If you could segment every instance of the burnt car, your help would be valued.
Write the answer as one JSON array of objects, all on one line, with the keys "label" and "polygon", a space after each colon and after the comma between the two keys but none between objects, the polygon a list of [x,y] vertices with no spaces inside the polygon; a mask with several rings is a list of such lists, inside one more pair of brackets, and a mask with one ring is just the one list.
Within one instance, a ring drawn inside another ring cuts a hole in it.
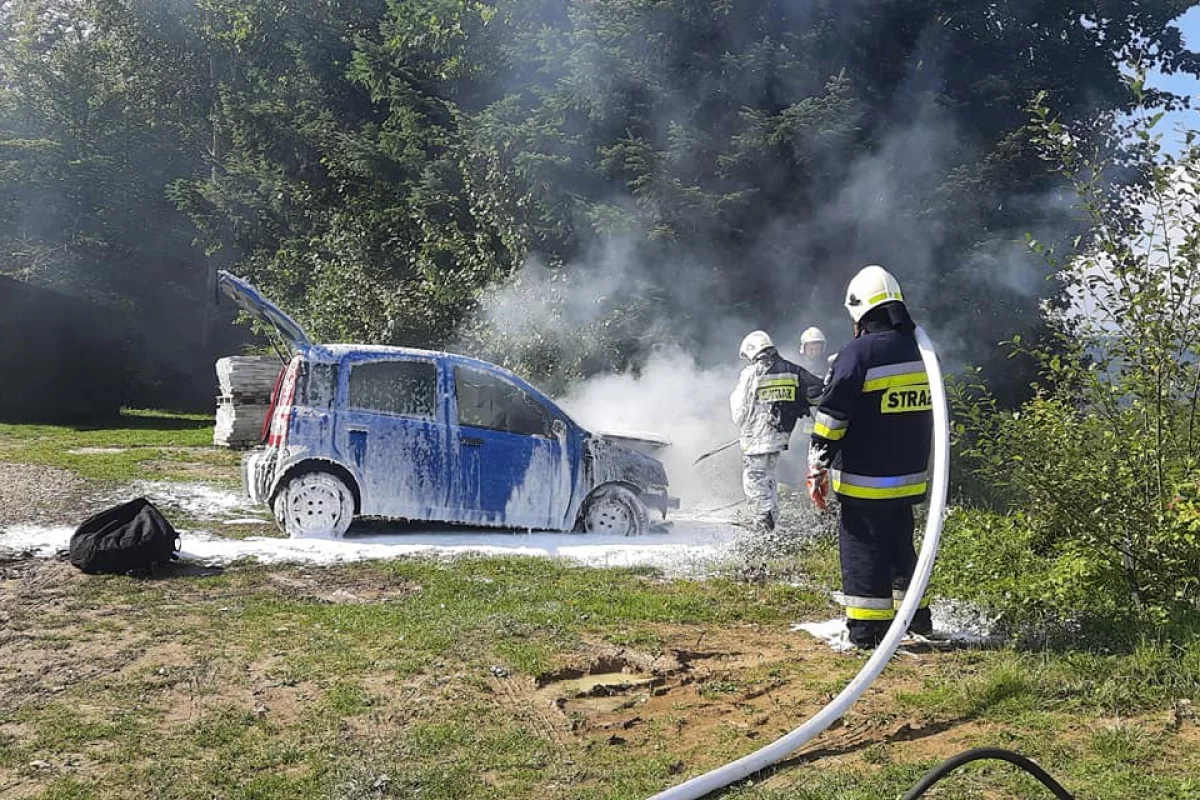
[{"label": "burnt car", "polygon": [[342,536],[357,517],[426,521],[516,529],[570,531],[633,535],[649,531],[653,514],[662,520],[679,502],[669,496],[665,468],[648,451],[666,444],[660,439],[591,434],[522,378],[498,366],[466,356],[410,348],[348,344],[314,344],[298,324],[245,281],[222,270],[218,277],[220,290],[248,314],[277,330],[290,351],[273,393],[263,445],[243,457],[244,484],[252,501],[269,504],[279,525],[291,536]]}]

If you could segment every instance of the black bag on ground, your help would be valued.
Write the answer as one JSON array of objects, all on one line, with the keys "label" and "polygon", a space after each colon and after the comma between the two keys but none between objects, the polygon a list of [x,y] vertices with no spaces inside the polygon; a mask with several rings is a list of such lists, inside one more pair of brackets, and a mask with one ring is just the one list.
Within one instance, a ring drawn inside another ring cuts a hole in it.
[{"label": "black bag on ground", "polygon": [[70,562],[85,573],[94,574],[100,573],[121,574],[152,569],[155,565],[168,563],[174,556],[178,541],[176,531],[154,505],[142,497],[102,511],[86,519],[77,529],[70,540],[69,553]]}]

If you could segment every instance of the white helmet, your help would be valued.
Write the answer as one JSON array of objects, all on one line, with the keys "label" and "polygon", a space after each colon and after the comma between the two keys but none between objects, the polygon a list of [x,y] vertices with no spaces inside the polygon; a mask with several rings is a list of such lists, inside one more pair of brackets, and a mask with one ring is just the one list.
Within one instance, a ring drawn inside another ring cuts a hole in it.
[{"label": "white helmet", "polygon": [[742,341],[739,350],[739,356],[748,361],[752,361],[759,355],[768,349],[774,348],[773,342],[768,334],[765,331],[757,330],[746,335]]},{"label": "white helmet", "polygon": [[876,264],[861,269],[848,285],[845,302],[845,306],[854,322],[859,322],[868,311],[887,302],[903,302],[903,296],[898,282],[888,271]]},{"label": "white helmet", "polygon": [[800,347],[803,348],[806,344],[818,342],[824,344],[826,343],[826,336],[820,328],[813,326],[803,331],[800,338]]}]

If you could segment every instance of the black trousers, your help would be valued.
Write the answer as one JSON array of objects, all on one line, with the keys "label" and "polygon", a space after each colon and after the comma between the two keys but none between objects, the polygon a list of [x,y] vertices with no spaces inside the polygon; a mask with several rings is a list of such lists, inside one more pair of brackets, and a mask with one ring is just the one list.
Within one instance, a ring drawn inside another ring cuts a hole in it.
[{"label": "black trousers", "polygon": [[[894,592],[906,591],[918,560],[913,541],[914,528],[913,505],[906,503],[843,500],[841,504],[839,547],[843,593],[846,598],[847,625],[851,642],[859,647],[874,647],[881,641],[894,618]],[[929,608],[921,608],[910,625],[910,630],[924,635],[932,631]]]}]

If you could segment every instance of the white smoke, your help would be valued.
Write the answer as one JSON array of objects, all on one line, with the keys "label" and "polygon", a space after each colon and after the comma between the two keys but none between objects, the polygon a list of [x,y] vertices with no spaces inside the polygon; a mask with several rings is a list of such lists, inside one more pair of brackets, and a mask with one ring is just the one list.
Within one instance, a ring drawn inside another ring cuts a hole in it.
[{"label": "white smoke", "polygon": [[730,417],[728,398],[741,366],[733,359],[728,366],[701,367],[692,355],[673,348],[655,353],[638,372],[600,375],[577,385],[558,402],[576,421],[593,432],[651,433],[668,438],[672,446],[655,453],[667,468],[672,494],[681,498],[684,508],[696,510],[711,509],[741,499],[739,446],[735,445],[695,466],[693,462],[699,455],[735,438],[737,431]]}]

